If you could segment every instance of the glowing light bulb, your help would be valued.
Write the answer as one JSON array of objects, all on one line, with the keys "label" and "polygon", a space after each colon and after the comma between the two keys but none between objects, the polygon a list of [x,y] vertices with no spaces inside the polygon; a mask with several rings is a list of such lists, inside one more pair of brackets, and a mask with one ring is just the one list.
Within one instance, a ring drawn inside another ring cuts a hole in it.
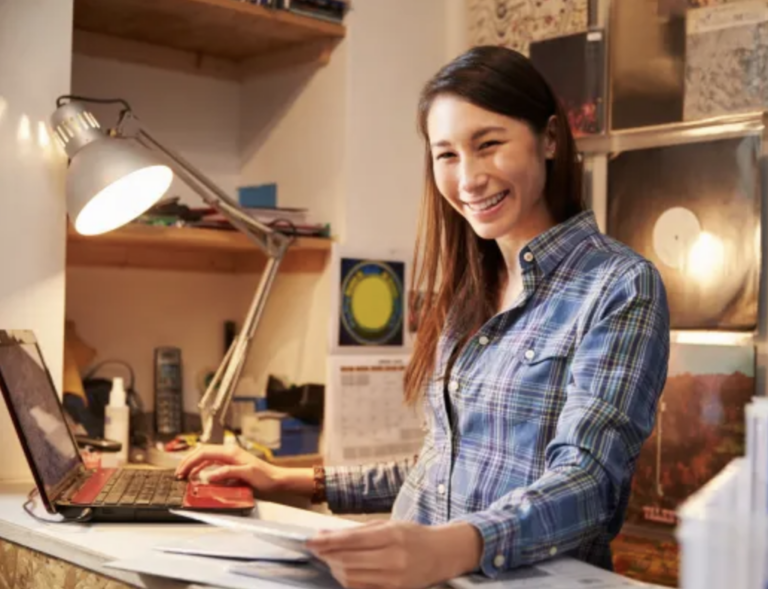
[{"label": "glowing light bulb", "polygon": [[688,253],[686,269],[688,275],[701,284],[708,285],[721,279],[723,274],[725,257],[723,243],[719,238],[707,232],[701,232],[696,240],[692,245]]},{"label": "glowing light bulb", "polygon": [[17,138],[18,142],[24,144],[29,143],[32,137],[31,122],[27,115],[22,115],[19,121],[17,132]]},{"label": "glowing light bulb", "polygon": [[37,130],[37,139],[38,145],[41,149],[45,150],[49,148],[51,143],[50,136],[48,129],[45,123],[39,120]]}]

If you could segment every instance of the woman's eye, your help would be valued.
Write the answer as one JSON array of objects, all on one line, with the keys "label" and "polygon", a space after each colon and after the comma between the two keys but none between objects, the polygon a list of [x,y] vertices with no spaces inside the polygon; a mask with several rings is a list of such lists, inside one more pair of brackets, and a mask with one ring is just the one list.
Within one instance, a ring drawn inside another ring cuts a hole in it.
[{"label": "woman's eye", "polygon": [[452,152],[444,152],[437,154],[435,157],[436,160],[447,159],[452,158],[455,154]]},{"label": "woman's eye", "polygon": [[482,150],[493,146],[500,145],[500,142],[496,140],[491,140],[489,141],[484,142],[480,145],[480,149]]}]

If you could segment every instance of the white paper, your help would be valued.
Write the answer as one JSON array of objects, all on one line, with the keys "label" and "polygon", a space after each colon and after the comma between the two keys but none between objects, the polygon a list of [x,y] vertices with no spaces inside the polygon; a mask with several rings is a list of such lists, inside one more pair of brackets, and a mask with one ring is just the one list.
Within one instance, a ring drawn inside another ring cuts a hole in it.
[{"label": "white paper", "polygon": [[191,537],[163,543],[154,547],[156,551],[171,553],[204,556],[237,560],[285,562],[306,562],[310,559],[305,555],[279,547],[248,532],[239,532],[228,530],[211,530]]},{"label": "white paper", "polygon": [[118,560],[105,564],[106,567],[133,572],[152,575],[194,583],[230,589],[252,589],[257,586],[261,589],[285,589],[286,583],[275,580],[259,580],[257,585],[253,578],[229,572],[233,561],[213,558],[202,558],[194,556],[149,552],[143,555],[128,559]]},{"label": "white paper", "polygon": [[312,587],[318,589],[341,589],[341,585],[334,578],[326,567],[309,564],[303,566],[274,564],[259,562],[261,563],[243,563],[230,566],[229,572],[261,580],[274,581],[302,587]]},{"label": "white paper", "polygon": [[575,589],[579,588],[602,589],[653,588],[658,586],[643,583],[606,571],[572,558],[561,558],[541,563],[534,566],[517,569],[503,573],[493,580],[477,575],[452,580],[448,584],[455,589]]},{"label": "white paper", "polygon": [[414,409],[405,406],[403,380],[409,357],[405,355],[379,355],[375,356],[330,356],[329,361],[326,401],[326,460],[329,465],[361,464],[399,459],[417,454],[422,445],[424,430],[420,417]]},{"label": "white paper", "polygon": [[172,513],[222,528],[250,533],[278,547],[296,552],[303,555],[311,555],[306,546],[306,542],[318,533],[316,529],[286,523],[266,521],[250,517],[243,517],[191,511],[192,510],[171,510]]}]

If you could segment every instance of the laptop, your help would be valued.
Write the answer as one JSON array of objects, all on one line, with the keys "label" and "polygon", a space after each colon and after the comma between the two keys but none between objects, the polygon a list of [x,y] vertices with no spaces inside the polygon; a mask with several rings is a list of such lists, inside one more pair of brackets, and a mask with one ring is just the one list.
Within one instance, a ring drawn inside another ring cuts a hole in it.
[{"label": "laptop", "polygon": [[247,486],[218,485],[175,480],[174,471],[135,467],[86,469],[65,418],[64,412],[34,334],[25,330],[0,330],[0,388],[31,470],[42,501],[48,512],[79,521],[192,521],[171,511],[178,510],[206,511],[234,515],[247,515],[254,507],[253,491]]}]

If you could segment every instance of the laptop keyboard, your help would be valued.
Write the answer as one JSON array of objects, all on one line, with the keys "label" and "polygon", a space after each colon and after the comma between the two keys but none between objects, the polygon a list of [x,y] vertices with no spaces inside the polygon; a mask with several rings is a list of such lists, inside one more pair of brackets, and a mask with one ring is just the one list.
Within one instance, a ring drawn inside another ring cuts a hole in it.
[{"label": "laptop keyboard", "polygon": [[174,470],[158,470],[122,469],[115,471],[107,481],[94,501],[94,505],[118,505],[161,506],[178,507],[182,504],[188,482],[176,480]]}]

